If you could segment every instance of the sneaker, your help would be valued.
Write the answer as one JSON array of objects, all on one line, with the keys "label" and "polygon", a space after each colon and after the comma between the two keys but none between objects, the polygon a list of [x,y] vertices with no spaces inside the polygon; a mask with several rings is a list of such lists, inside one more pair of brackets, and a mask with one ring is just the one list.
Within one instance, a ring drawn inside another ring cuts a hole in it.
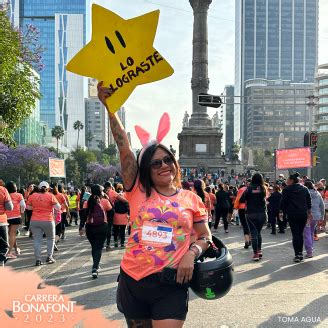
[{"label": "sneaker", "polygon": [[42,260],[37,260],[35,266],[40,266],[44,264],[40,261]]},{"label": "sneaker", "polygon": [[110,245],[107,245],[106,247],[106,251],[109,251],[111,249]]},{"label": "sneaker", "polygon": [[247,249],[249,248],[249,243],[247,242],[245,242],[244,248]]},{"label": "sneaker", "polygon": [[96,269],[92,269],[92,277],[93,279],[97,279],[98,277],[98,270]]},{"label": "sneaker", "polygon": [[261,249],[259,252],[258,250],[259,259],[262,259],[263,255]]},{"label": "sneaker", "polygon": [[9,253],[6,255],[7,259],[17,259],[17,256],[15,254]]},{"label": "sneaker", "polygon": [[312,258],[313,256],[313,254],[312,253],[308,253],[304,256],[307,258]]},{"label": "sneaker", "polygon": [[64,233],[63,232],[60,239],[63,240],[66,238]]},{"label": "sneaker", "polygon": [[229,233],[229,231],[227,230],[225,230],[225,233]]},{"label": "sneaker", "polygon": [[54,251],[58,251],[58,248],[55,242],[54,247]]},{"label": "sneaker", "polygon": [[257,253],[255,253],[252,258],[254,262],[255,261],[259,261],[260,259],[259,254]]},{"label": "sneaker", "polygon": [[46,262],[48,264],[52,264],[56,262],[56,260],[52,257],[47,257]]},{"label": "sneaker", "polygon": [[295,256],[293,260],[295,263],[301,263],[299,262],[303,261],[303,256],[299,255],[297,256]]},{"label": "sneaker", "polygon": [[118,243],[116,241],[114,244],[115,249],[116,248],[118,248]]},{"label": "sneaker", "polygon": [[17,256],[21,255],[21,251],[20,248],[17,248],[15,251],[15,255]]}]

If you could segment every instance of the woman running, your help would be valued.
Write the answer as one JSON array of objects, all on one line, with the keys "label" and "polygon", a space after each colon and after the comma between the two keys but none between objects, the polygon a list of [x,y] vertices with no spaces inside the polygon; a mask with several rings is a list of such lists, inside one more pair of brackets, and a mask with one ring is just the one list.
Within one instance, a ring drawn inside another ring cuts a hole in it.
[{"label": "woman running", "polygon": [[287,214],[287,218],[290,226],[293,238],[293,246],[295,255],[294,262],[297,263],[303,261],[303,233],[307,220],[312,220],[311,208],[312,206],[311,197],[308,189],[300,183],[299,172],[294,174],[290,175],[287,181],[287,187],[283,189],[282,194],[282,198],[281,207],[283,211]]},{"label": "woman running", "polygon": [[312,219],[307,221],[303,234],[304,236],[304,244],[306,252],[305,257],[309,258],[313,258],[313,250],[314,232],[320,220],[323,220],[325,213],[325,209],[324,202],[320,193],[320,192],[315,189],[313,184],[311,180],[306,180],[304,184],[309,190],[311,198],[312,205],[311,210],[312,215]]},{"label": "woman running", "polygon": [[7,260],[7,255],[9,247],[8,240],[9,239],[8,234],[8,226],[6,210],[11,211],[13,208],[13,204],[8,191],[4,186],[0,185],[0,267],[4,266],[4,265]]},{"label": "woman running", "polygon": [[240,199],[243,194],[246,190],[248,188],[244,185],[241,185],[239,189],[238,190],[236,198],[234,204],[234,209],[238,210],[238,214],[243,230],[245,241],[244,248],[247,249],[252,245],[251,242],[249,227],[246,221],[246,217],[245,210],[246,205],[245,202],[240,202]]},{"label": "woman running", "polygon": [[[8,258],[16,258],[21,252],[17,245],[16,234],[20,225],[22,224],[22,216],[24,213],[26,206],[23,196],[17,192],[17,186],[12,180],[5,185],[8,191],[12,200],[14,207],[12,211],[6,211],[9,228],[9,251],[7,255]],[[13,253],[13,249],[15,249],[15,254]]]},{"label": "woman running", "polygon": [[[184,283],[191,281],[195,258],[208,248],[208,241],[211,237],[207,222],[207,216],[206,209],[200,198],[194,193],[180,188],[180,168],[172,152],[166,147],[160,143],[169,130],[169,120],[167,114],[162,117],[158,131],[156,141],[150,142],[148,133],[140,127],[135,128],[143,147],[136,161],[129,143],[127,135],[117,115],[108,111],[112,132],[118,147],[120,154],[122,173],[127,198],[129,202],[132,225],[131,233],[122,262],[117,293],[117,301],[118,309],[124,313],[128,327],[147,327],[156,326],[176,328],[182,327],[187,314],[188,304],[188,288]],[[112,89],[102,87],[102,81],[98,86],[98,96],[107,109],[106,98],[112,94]],[[193,230],[197,233],[198,240],[190,246],[190,236]],[[161,277],[167,277],[166,272],[170,277],[173,284],[168,284],[161,281]]]},{"label": "woman running", "polygon": [[246,203],[246,222],[249,228],[252,240],[252,246],[254,255],[252,259],[255,261],[259,261],[262,257],[262,240],[261,231],[265,222],[267,221],[267,215],[266,200],[267,192],[263,178],[262,174],[256,173],[253,176],[249,186],[247,188],[239,200]]},{"label": "woman running", "polygon": [[227,234],[228,232],[228,222],[227,218],[229,209],[231,205],[230,201],[230,197],[228,192],[224,190],[225,188],[224,184],[220,183],[218,186],[219,190],[216,193],[216,202],[215,215],[215,219],[214,230],[217,230],[220,220],[221,216],[222,217],[224,225],[224,229]]},{"label": "woman running", "polygon": [[113,209],[109,201],[103,191],[105,189],[101,186],[97,184],[91,187],[91,195],[88,200],[88,201],[84,203],[84,208],[87,208],[86,215],[86,235],[91,245],[92,251],[93,264],[92,269],[92,278],[94,279],[98,278],[99,269],[100,269],[99,265],[101,258],[102,254],[102,250],[107,236],[108,230],[108,220],[109,212]]},{"label": "woman running", "polygon": [[39,185],[39,191],[34,193],[28,198],[27,205],[28,209],[32,210],[32,215],[30,224],[30,228],[33,234],[34,242],[34,251],[36,262],[36,266],[39,266],[43,264],[41,258],[41,250],[43,234],[45,234],[47,239],[47,254],[46,263],[51,264],[56,262],[53,256],[54,247],[55,241],[55,225],[53,209],[60,210],[60,205],[57,200],[53,194],[48,192],[49,190],[49,185],[46,181],[42,181]]}]

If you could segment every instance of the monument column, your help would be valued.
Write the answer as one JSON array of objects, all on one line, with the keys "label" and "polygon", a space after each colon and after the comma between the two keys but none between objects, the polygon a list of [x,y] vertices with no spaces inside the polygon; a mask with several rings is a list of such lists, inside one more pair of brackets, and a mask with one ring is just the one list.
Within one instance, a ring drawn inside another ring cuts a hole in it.
[{"label": "monument column", "polygon": [[198,95],[202,93],[208,93],[209,86],[208,69],[208,43],[207,20],[208,11],[212,0],[189,0],[190,4],[193,9],[194,16],[193,29],[193,52],[191,88],[192,90],[192,113],[190,119],[187,111],[184,116],[182,130],[178,135],[179,143],[179,163],[181,168],[188,169],[196,168],[205,172],[217,174],[219,169],[228,171],[232,168],[237,172],[241,172],[234,163],[229,163],[221,156],[221,140],[222,136],[220,122],[216,113],[211,119],[207,112],[207,108],[198,104]]},{"label": "monument column", "polygon": [[209,88],[208,67],[208,43],[207,20],[208,10],[212,0],[189,0],[194,13],[193,34],[193,50],[192,73],[191,85],[193,102],[192,103],[192,114],[188,124],[191,126],[211,126],[211,121],[207,113],[207,107],[200,106],[198,103],[198,95],[202,93],[207,93]]}]

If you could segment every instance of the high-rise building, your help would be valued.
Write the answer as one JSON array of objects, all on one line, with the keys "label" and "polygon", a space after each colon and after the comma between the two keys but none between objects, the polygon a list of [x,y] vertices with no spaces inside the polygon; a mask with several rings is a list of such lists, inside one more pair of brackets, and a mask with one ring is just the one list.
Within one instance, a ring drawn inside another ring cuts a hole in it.
[{"label": "high-rise building", "polygon": [[278,144],[280,134],[284,133],[285,143],[287,148],[298,147],[302,147],[305,133],[309,128],[309,118],[310,114],[307,104],[307,97],[313,93],[314,83],[290,83],[290,81],[278,80],[255,79],[249,80],[245,83],[245,94],[247,101],[245,105],[247,116],[247,124],[245,145],[250,148],[260,148],[272,151]]},{"label": "high-rise building", "polygon": [[90,97],[85,99],[85,131],[86,145],[89,149],[98,150],[102,147],[108,147],[108,115],[107,111],[103,105],[97,97]]},{"label": "high-rise building", "polygon": [[[44,70],[40,73],[41,83],[41,91],[42,97],[40,103],[40,112],[41,120],[46,122],[50,128],[59,125],[63,127],[65,132],[64,141],[64,146],[70,148],[76,147],[76,143],[78,131],[73,128],[74,122],[78,120],[85,124],[83,81],[83,77],[74,74],[66,71],[65,66],[68,61],[74,55],[85,45],[86,39],[86,0],[74,0],[70,1],[62,0],[49,0],[45,1],[35,0],[20,0],[19,4],[20,22],[20,27],[24,29],[27,24],[31,24],[40,30],[40,37],[39,41],[42,47],[46,49],[43,55]],[[80,131],[81,147],[84,147],[85,133],[84,129]]]},{"label": "high-rise building", "polygon": [[[97,96],[97,85],[98,81],[93,78],[88,78],[88,92],[89,98],[86,99],[85,116],[86,114],[86,145],[88,148],[98,150],[100,142],[103,146],[107,147],[111,144],[115,144],[114,138],[111,132],[109,119],[108,112],[99,100]],[[125,129],[126,127],[126,117],[125,108],[121,107],[117,113]]]},{"label": "high-rise building", "polygon": [[223,134],[224,140],[224,150],[226,155],[229,155],[234,143],[234,90],[234,86],[230,85],[226,85],[228,86],[225,86],[225,100],[224,121],[224,130]]},{"label": "high-rise building", "polygon": [[318,54],[318,0],[235,0],[235,9],[235,96],[241,97],[241,105],[235,105],[235,120],[234,139],[242,144],[245,142],[247,122],[247,114],[244,107],[245,85],[247,80],[261,78],[271,80],[287,80],[293,83],[304,82],[313,83]]},{"label": "high-rise building", "polygon": [[[51,142],[51,138],[49,138],[50,132],[45,122],[40,121],[40,103],[39,99],[36,99],[35,106],[30,116],[26,118],[19,128],[15,131],[14,135],[14,139],[17,143],[19,145],[34,144],[38,144],[43,145]],[[33,74],[38,80],[40,75],[33,70]]]},{"label": "high-rise building", "polygon": [[315,111],[315,121],[314,123],[316,131],[320,134],[324,133],[327,134],[328,132],[328,64],[323,64],[318,66],[318,71],[316,75],[315,82],[315,94],[318,98],[318,99]]}]

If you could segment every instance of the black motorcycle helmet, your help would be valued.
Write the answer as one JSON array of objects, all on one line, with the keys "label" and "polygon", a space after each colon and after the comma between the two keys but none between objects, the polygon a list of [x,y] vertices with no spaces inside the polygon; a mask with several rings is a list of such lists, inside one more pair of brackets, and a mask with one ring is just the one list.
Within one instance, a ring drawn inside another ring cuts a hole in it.
[{"label": "black motorcycle helmet", "polygon": [[222,297],[228,293],[232,286],[233,280],[233,273],[234,269],[233,264],[232,257],[223,242],[214,236],[212,236],[213,243],[203,255],[195,262],[192,280],[190,286],[194,293],[199,297],[208,300],[214,300]]}]

